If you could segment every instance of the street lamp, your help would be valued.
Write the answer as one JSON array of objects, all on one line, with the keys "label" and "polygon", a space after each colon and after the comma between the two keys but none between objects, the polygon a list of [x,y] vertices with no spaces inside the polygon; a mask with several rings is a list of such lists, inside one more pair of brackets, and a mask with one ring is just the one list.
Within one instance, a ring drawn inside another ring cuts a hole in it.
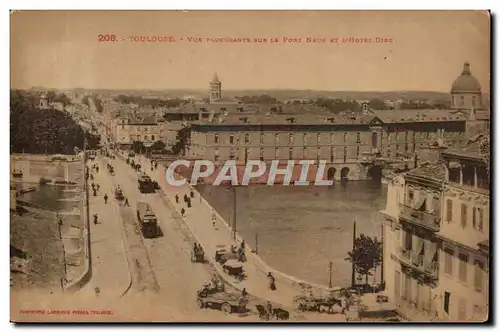
[{"label": "street lamp", "polygon": [[332,270],[333,264],[331,260],[329,263],[329,287],[331,290],[332,286]]}]

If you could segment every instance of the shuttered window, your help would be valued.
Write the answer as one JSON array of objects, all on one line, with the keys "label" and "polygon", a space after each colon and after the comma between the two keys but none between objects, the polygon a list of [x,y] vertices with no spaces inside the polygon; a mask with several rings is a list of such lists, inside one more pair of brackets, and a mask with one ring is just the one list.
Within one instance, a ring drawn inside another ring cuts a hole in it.
[{"label": "shuttered window", "polygon": [[448,222],[452,222],[453,214],[453,204],[452,200],[448,199],[446,202],[446,221]]},{"label": "shuttered window", "polygon": [[467,206],[466,204],[462,204],[461,207],[461,225],[464,229],[467,225]]},{"label": "shuttered window", "polygon": [[454,253],[451,249],[445,248],[445,256],[444,254],[445,263],[444,272],[449,275],[452,276],[453,274],[453,259]]},{"label": "shuttered window", "polygon": [[458,311],[458,319],[461,321],[465,321],[467,312],[466,307],[467,302],[465,298],[460,298],[459,302]]},{"label": "shuttered window", "polygon": [[395,300],[398,301],[399,301],[401,294],[400,295],[401,279],[401,274],[399,271],[395,271],[395,286],[394,284],[395,290],[394,288]]},{"label": "shuttered window", "polygon": [[475,272],[474,275],[474,285],[476,290],[481,291],[483,288],[483,278],[484,264],[483,262],[479,260],[475,260],[474,265]]},{"label": "shuttered window", "polygon": [[460,253],[459,256],[459,280],[464,283],[468,282],[467,281],[467,271],[468,259],[468,255],[463,253]]}]

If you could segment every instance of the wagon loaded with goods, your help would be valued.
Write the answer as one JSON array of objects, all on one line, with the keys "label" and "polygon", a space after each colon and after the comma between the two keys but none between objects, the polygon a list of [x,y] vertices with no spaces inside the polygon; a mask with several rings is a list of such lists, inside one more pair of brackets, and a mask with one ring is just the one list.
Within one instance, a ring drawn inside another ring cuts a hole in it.
[{"label": "wagon loaded with goods", "polygon": [[331,291],[329,295],[325,296],[314,296],[313,294],[307,295],[303,295],[294,297],[293,302],[295,306],[298,311],[316,311],[321,312],[323,311],[332,312],[334,307],[336,305],[343,309],[343,303],[342,298],[346,296],[347,293],[345,289],[338,288]]},{"label": "wagon loaded with goods", "polygon": [[228,314],[235,312],[246,312],[246,306],[248,303],[248,298],[239,294],[235,294],[223,292],[221,292],[215,289],[204,292],[205,291],[198,291],[197,301],[198,308],[208,308],[217,309],[222,311]]}]

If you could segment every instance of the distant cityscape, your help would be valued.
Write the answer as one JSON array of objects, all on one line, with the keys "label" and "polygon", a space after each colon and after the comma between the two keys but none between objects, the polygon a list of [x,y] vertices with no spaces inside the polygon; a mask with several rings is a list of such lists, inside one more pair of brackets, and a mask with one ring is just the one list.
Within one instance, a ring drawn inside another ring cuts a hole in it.
[{"label": "distant cityscape", "polygon": [[[16,154],[12,176],[18,180],[30,172],[15,168],[24,153],[37,155],[78,154],[85,149],[101,151],[102,155],[89,160],[106,160],[108,174],[99,173],[99,179],[116,175],[113,162],[123,175],[132,168],[142,171],[141,179],[157,179],[150,187],[152,192],[160,188],[164,193],[171,189],[161,186],[162,168],[175,159],[210,160],[220,164],[233,159],[242,168],[250,159],[264,162],[308,159],[327,162],[327,179],[341,183],[342,193],[350,181],[371,182],[387,191],[385,208],[379,213],[383,218],[380,260],[381,280],[372,290],[384,290],[376,299],[384,298],[400,321],[485,321],[489,311],[489,288],[490,134],[490,112],[489,97],[484,95],[469,63],[465,62],[450,85],[450,93],[424,92],[225,91],[222,78],[215,74],[207,83],[207,93],[184,90],[166,92],[71,89],[63,90],[36,88],[26,91],[11,91],[11,154]],[[176,201],[150,200],[156,211],[176,211],[188,225],[201,221],[184,217],[184,213],[198,209],[201,216],[214,222],[195,226],[207,233],[217,229],[215,211],[210,205],[202,205],[202,191],[194,193],[195,187],[178,191],[184,195],[184,207],[176,193]],[[231,204],[226,196],[223,206],[232,206],[230,233],[225,234],[224,241],[236,241],[237,190],[235,186]],[[253,281],[246,284],[262,298],[269,296]],[[379,263],[371,262],[365,272],[366,283],[376,270]],[[135,190],[135,183],[128,174],[119,179]],[[352,288],[359,286],[354,279],[354,238],[352,251],[348,251],[353,263]],[[200,207],[191,205],[191,198],[200,195]],[[258,270],[262,263],[251,262],[245,268]],[[129,190],[130,197],[140,200],[141,194]],[[215,248],[217,244],[205,236],[201,239]],[[296,292],[297,282],[291,282],[287,289]],[[346,238],[339,228],[331,234]],[[330,260],[330,291],[332,287],[332,264]],[[375,223],[364,216],[360,223]],[[64,181],[70,184],[67,168]],[[90,172],[97,177],[96,165]],[[130,207],[126,201],[119,208]],[[295,171],[292,181],[299,180]],[[147,208],[142,214],[153,213]]]}]

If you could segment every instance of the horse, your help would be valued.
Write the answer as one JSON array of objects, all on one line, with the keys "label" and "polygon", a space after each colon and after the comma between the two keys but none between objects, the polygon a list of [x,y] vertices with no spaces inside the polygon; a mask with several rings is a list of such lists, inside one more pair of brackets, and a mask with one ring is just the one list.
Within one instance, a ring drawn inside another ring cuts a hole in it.
[{"label": "horse", "polygon": [[261,319],[270,320],[270,314],[263,305],[257,305],[255,306],[258,312],[260,320]]},{"label": "horse", "polygon": [[272,315],[276,317],[277,320],[288,320],[289,318],[289,312],[283,309],[279,308],[274,308],[276,309],[273,309]]}]

